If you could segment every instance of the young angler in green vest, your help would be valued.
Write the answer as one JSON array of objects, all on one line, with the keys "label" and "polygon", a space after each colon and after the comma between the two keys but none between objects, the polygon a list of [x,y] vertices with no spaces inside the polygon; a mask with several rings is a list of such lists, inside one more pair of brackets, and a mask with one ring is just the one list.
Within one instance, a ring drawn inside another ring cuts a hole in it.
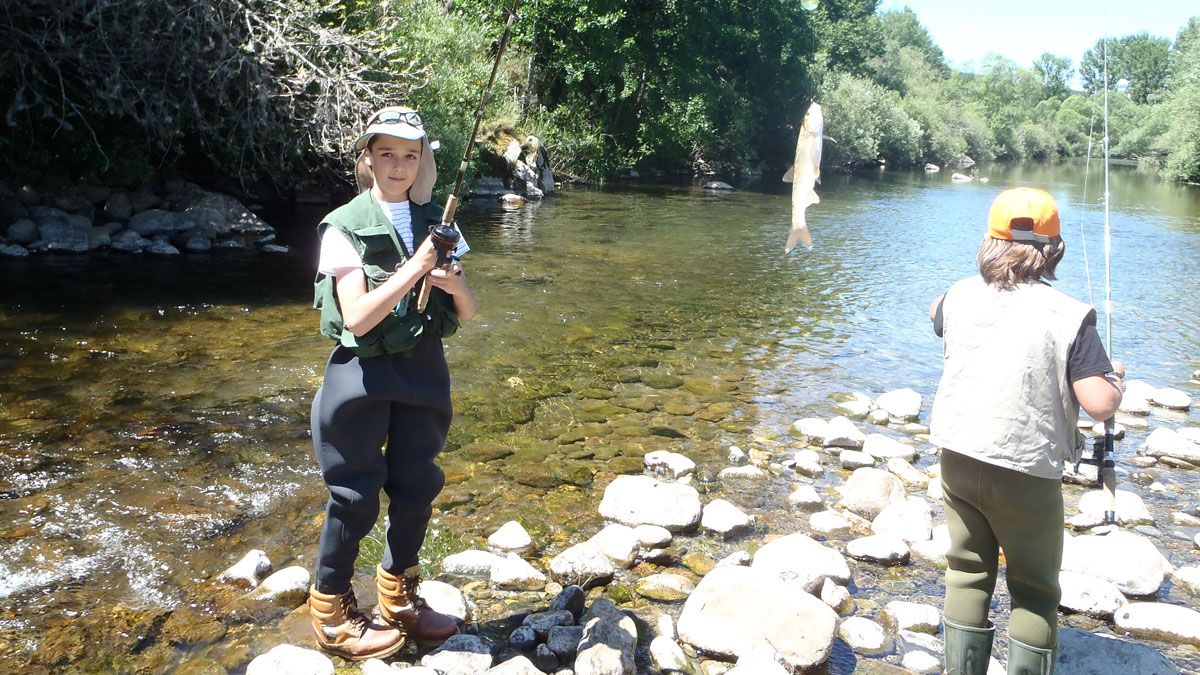
[{"label": "young angler in green vest", "polygon": [[1057,642],[1057,613],[1064,524],[1061,478],[1064,462],[1075,462],[1083,446],[1077,427],[1080,406],[1096,421],[1112,417],[1121,402],[1123,369],[1119,362],[1111,364],[1097,333],[1095,309],[1048,286],[1065,251],[1056,204],[1048,192],[1018,187],[1001,193],[990,208],[988,231],[976,254],[980,275],[957,282],[929,308],[935,332],[944,339],[944,371],[933,406],[930,441],[941,449],[942,482],[950,540],[944,614],[946,671],[951,675],[983,675],[987,671],[994,629],[988,619],[1001,547],[1006,558],[1006,580],[1011,598],[1008,674],[1045,675],[1052,673]]},{"label": "young angler in green vest", "polygon": [[[318,463],[330,493],[320,540],[315,581],[308,601],[316,643],[325,651],[353,660],[385,657],[401,649],[409,636],[426,645],[439,644],[458,631],[455,619],[430,609],[418,594],[420,575],[418,557],[432,513],[432,502],[444,485],[444,475],[434,461],[444,444],[451,420],[450,379],[441,341],[476,312],[476,301],[457,258],[467,251],[464,242],[454,251],[454,261],[441,269],[427,231],[439,222],[442,210],[430,199],[437,172],[430,143],[418,112],[406,107],[387,107],[372,115],[354,148],[361,153],[355,167],[361,193],[325,217],[320,224],[321,245],[314,304],[321,312],[321,332],[335,341],[322,384],[313,402],[311,430]],[[379,604],[374,616],[366,616],[358,607],[350,584],[361,539],[373,529],[379,513],[381,489],[389,498],[385,548],[376,576]],[[425,311],[416,311],[418,289],[426,277],[433,286]]]}]

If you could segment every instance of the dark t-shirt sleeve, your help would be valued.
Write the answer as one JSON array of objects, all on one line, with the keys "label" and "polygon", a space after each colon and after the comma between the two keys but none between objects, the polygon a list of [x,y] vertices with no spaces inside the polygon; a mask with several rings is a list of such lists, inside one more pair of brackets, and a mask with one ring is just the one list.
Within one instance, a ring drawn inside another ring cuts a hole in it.
[{"label": "dark t-shirt sleeve", "polygon": [[1074,382],[1092,376],[1105,374],[1114,371],[1096,328],[1096,313],[1093,308],[1087,315],[1082,322],[1076,337],[1069,350],[1067,372],[1069,381]]}]

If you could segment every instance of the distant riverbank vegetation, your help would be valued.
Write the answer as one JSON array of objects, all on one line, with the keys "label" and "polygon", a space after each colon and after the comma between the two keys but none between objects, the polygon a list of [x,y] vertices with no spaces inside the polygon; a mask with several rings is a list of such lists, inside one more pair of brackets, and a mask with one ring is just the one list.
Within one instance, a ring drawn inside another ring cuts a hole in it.
[{"label": "distant riverbank vegetation", "polygon": [[[989,55],[971,72],[953,70],[912,11],[879,12],[877,0],[821,0],[809,11],[793,0],[750,0],[738,3],[685,0],[648,5],[627,0],[539,0],[523,6],[487,112],[489,123],[541,137],[559,173],[600,179],[624,169],[777,175],[790,163],[798,126],[809,101],[821,101],[826,113],[826,170],[952,164],[966,155],[976,160],[1044,160],[1098,153],[1103,126],[1104,42],[1077,56],[1048,53],[1028,65]],[[131,183],[167,172],[229,180],[247,190],[291,194],[307,185],[327,186],[348,177],[346,148],[369,109],[400,100],[419,108],[444,148],[443,167],[461,152],[506,17],[494,0],[162,0],[148,4],[116,0],[40,0],[6,6],[0,26],[0,102],[0,176],[30,182],[49,174]],[[1148,162],[1173,181],[1200,181],[1200,18],[1194,18],[1174,36],[1116,35],[1107,40],[1111,150],[1115,156]],[[1083,88],[1072,90],[1076,68]]]}]

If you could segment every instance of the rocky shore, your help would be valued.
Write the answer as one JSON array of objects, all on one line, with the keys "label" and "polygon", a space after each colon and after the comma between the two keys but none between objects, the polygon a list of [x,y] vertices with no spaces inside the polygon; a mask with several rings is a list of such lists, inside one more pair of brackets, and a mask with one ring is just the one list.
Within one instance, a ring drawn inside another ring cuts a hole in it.
[{"label": "rocky shore", "polygon": [[[421,589],[433,607],[460,619],[464,632],[428,654],[412,648],[388,660],[336,666],[337,672],[459,674],[464,673],[619,675],[634,672],[768,674],[826,669],[844,673],[862,665],[931,674],[941,671],[940,609],[934,589],[920,601],[895,595],[881,579],[918,572],[936,576],[944,566],[949,537],[942,517],[938,458],[919,420],[925,403],[918,393],[905,389],[872,396],[849,394],[834,418],[803,418],[792,423],[792,448],[786,455],[732,446],[716,477],[730,498],[706,499],[694,459],[665,449],[647,453],[641,474],[618,476],[596,497],[605,526],[575,543],[535,541],[521,523],[509,521],[488,537],[487,546],[448,554]],[[1200,512],[1193,498],[1180,494],[1168,514],[1152,514],[1140,494],[1171,492],[1160,472],[1200,469],[1200,428],[1194,424],[1189,395],[1131,380],[1117,429],[1155,427],[1130,460],[1135,468],[1119,486],[1116,526],[1102,526],[1103,494],[1093,489],[1067,501],[1058,673],[1178,673],[1163,651],[1200,649]],[[291,612],[281,621],[284,643],[250,660],[246,673],[334,673],[335,662],[309,647],[304,594],[310,579],[303,567],[286,568],[259,582],[271,567],[260,552],[252,552],[216,580],[216,587],[254,586],[228,606],[267,604]],[[786,500],[793,531],[764,527],[759,487],[767,480],[786,480],[793,488]],[[1064,481],[1094,487],[1095,468],[1084,465]],[[1162,539],[1188,540],[1185,556],[1161,548]],[[717,559],[706,554],[703,542],[716,542],[731,552]],[[991,672],[1002,672],[1003,640],[999,638]],[[369,606],[369,580],[363,579],[359,600]]]}]

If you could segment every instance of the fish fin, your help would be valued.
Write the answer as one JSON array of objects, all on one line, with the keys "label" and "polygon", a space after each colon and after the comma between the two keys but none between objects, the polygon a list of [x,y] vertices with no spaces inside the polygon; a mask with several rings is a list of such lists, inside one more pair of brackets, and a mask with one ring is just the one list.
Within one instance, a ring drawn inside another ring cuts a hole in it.
[{"label": "fish fin", "polygon": [[788,168],[788,169],[783,176],[782,179],[783,182],[789,183],[793,182],[794,170],[794,166],[793,166]]},{"label": "fish fin", "polygon": [[803,244],[806,249],[810,250],[814,247],[811,235],[806,224],[797,227],[793,227],[790,231],[788,239],[785,245],[785,254],[789,253],[795,248],[797,243]]}]

